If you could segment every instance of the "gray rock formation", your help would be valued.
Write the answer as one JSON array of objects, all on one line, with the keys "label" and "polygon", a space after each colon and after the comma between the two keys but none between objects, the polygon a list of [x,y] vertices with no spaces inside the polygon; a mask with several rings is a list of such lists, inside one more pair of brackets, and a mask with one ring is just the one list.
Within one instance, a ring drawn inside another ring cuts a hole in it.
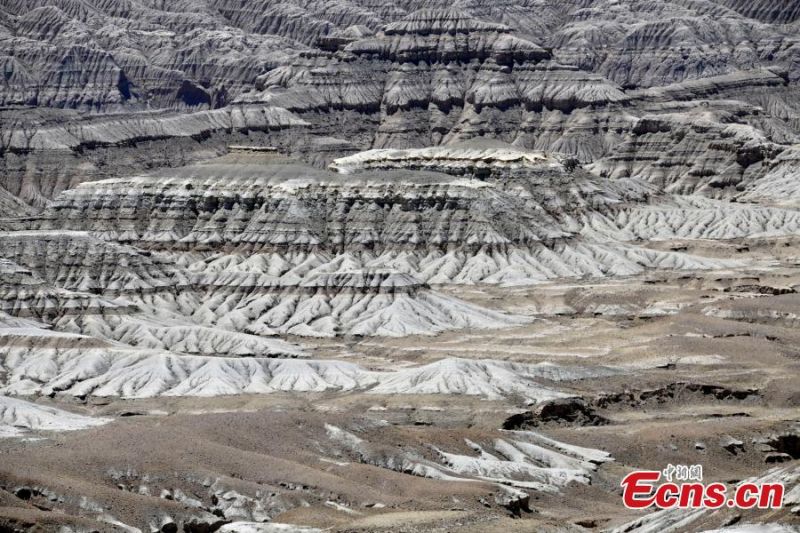
[{"label": "gray rock formation", "polygon": [[165,107],[220,107],[261,72],[278,65],[288,51],[302,49],[302,45],[275,35],[263,35],[234,26],[214,7],[195,2],[172,3],[169,7],[154,8],[150,1],[75,3],[22,1],[3,2],[4,49],[6,80],[0,98],[4,105],[33,105],[110,111],[130,108]]},{"label": "gray rock formation", "polygon": [[[798,238],[800,231],[800,12],[797,0],[398,0],[0,0],[0,440],[0,531],[269,531],[490,529],[716,530],[743,518],[733,510],[649,513],[638,518],[614,506],[622,473],[652,464],[691,464],[700,456],[712,478],[745,480],[766,463],[776,464],[759,479],[786,482],[785,509],[753,510],[747,522],[786,520],[798,512],[797,438],[784,427],[797,410]],[[713,393],[672,394],[694,386]],[[604,467],[614,453],[622,466]]]},{"label": "gray rock formation", "polygon": [[[370,148],[425,147],[483,136],[576,157],[601,176],[638,176],[671,191],[729,198],[755,186],[800,133],[798,75],[797,7],[790,2],[598,0],[541,5],[510,1],[500,5],[471,0],[453,4],[409,2],[388,6],[367,2],[186,1],[168,6],[141,1],[68,4],[60,2],[18,0],[2,4],[5,81],[0,87],[1,104],[91,110],[100,116],[87,120],[67,113],[0,123],[1,136],[12,150],[5,158],[4,189],[39,208],[61,190],[86,180],[138,173],[152,166],[177,166],[216,155],[245,135],[289,128],[279,140],[274,134],[262,139],[322,167],[338,156]],[[53,150],[68,150],[67,166],[51,165],[66,155]],[[139,113],[144,110],[167,108],[171,112]],[[233,102],[250,103],[249,107],[230,107]]]},{"label": "gray rock formation", "polygon": [[[647,268],[709,268],[729,263],[639,245],[642,240],[786,235],[797,230],[794,147],[800,132],[793,6],[715,2],[583,1],[536,8],[521,2],[490,5],[479,1],[386,6],[367,2],[184,2],[171,6],[141,1],[74,4],[44,1],[5,1],[2,20],[6,75],[0,94],[7,109],[0,113],[4,258],[42,284],[44,302],[58,294],[55,305],[26,304],[30,314],[61,329],[152,348],[213,355],[219,352],[300,354],[291,347],[262,346],[248,334],[386,334],[429,333],[483,321],[497,327],[515,318],[452,302],[426,284],[475,283],[524,284],[556,277],[638,273]],[[68,311],[63,299],[76,298],[80,306],[121,306],[98,321]],[[238,150],[218,160],[233,145],[273,145],[317,168],[278,155]],[[771,205],[730,208],[723,202],[732,197]],[[146,322],[162,311],[171,313],[169,327]],[[402,307],[408,313],[394,325],[386,313]],[[457,317],[442,310],[451,305],[464,310]],[[718,200],[680,197],[698,193]],[[10,295],[6,309],[20,307]]]},{"label": "gray rock formation", "polygon": [[[250,102],[269,102],[289,109],[322,128],[330,128],[331,124],[321,124],[315,116],[324,111],[329,122],[330,116],[359,114],[359,122],[347,119],[342,126],[359,128],[346,136],[377,147],[425,146],[480,136],[493,136],[510,142],[541,125],[550,111],[560,114],[595,106],[618,104],[627,100],[619,88],[601,77],[550,61],[551,53],[534,43],[514,35],[510,27],[473,18],[453,9],[423,9],[387,26],[377,36],[349,43],[338,53],[301,54],[291,64],[260,77],[258,83],[265,91],[241,95],[240,100]],[[541,143],[537,148],[552,148],[552,144]],[[560,126],[564,119],[555,118]]]},{"label": "gray rock formation", "polygon": [[742,237],[755,234],[785,235],[800,228],[800,217],[790,210],[744,207],[734,222],[722,206],[670,197],[638,179],[602,180],[576,167],[576,161],[486,140],[446,147],[403,150],[374,150],[339,159],[332,165],[339,173],[319,170],[272,151],[238,148],[228,155],[210,162],[133,177],[84,183],[59,195],[42,213],[26,222],[38,230],[3,232],[0,237],[7,270],[2,311],[13,316],[36,318],[60,330],[151,350],[204,355],[304,356],[299,348],[264,336],[287,335],[314,336],[431,334],[454,328],[493,328],[525,323],[527,319],[465,303],[431,289],[428,284],[459,283],[527,284],[552,278],[634,274],[647,268],[700,269],[735,263],[649,249],[636,243],[642,239]]},{"label": "gray rock formation", "polygon": [[[294,283],[318,273],[361,268],[393,268],[433,283],[456,282],[522,283],[558,275],[579,276],[608,272],[635,272],[658,261],[684,260],[626,246],[611,255],[606,240],[621,237],[617,229],[603,229],[608,237],[584,239],[580,228],[628,203],[646,202],[654,190],[640,182],[600,180],[582,171],[569,172],[557,159],[535,152],[489,143],[450,149],[442,148],[420,151],[427,167],[415,163],[416,152],[373,151],[339,160],[335,166],[353,172],[345,175],[321,171],[275,155],[230,155],[209,163],[133,178],[87,183],[62,194],[37,222],[42,227],[88,231],[101,238],[159,251],[202,252],[208,259],[189,256],[189,270],[208,273],[232,271],[267,274]],[[492,152],[509,163],[486,163]],[[394,169],[356,172],[358,166]],[[227,250],[222,256],[214,256],[214,250]]]}]

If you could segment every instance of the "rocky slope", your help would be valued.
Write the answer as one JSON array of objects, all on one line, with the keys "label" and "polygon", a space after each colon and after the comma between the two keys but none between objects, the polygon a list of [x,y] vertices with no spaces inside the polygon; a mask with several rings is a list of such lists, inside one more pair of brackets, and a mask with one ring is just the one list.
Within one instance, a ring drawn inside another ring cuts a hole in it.
[{"label": "rocky slope", "polygon": [[520,396],[530,403],[571,396],[568,391],[560,390],[558,382],[570,383],[576,380],[612,375],[619,370],[550,365],[528,365],[489,360],[477,361],[457,359],[446,359],[420,367],[386,371],[371,371],[359,365],[335,360],[301,360],[247,357],[215,357],[174,354],[162,351],[123,348],[104,345],[91,347],[89,337],[78,338],[61,333],[46,335],[36,331],[2,331],[2,366],[5,376],[0,389],[4,394],[25,395],[47,395],[138,398],[181,396],[204,397],[243,394],[267,394],[281,392],[365,391],[371,394],[403,394],[407,395],[438,394],[476,396],[492,399]]},{"label": "rocky slope", "polygon": [[[624,234],[609,225],[602,237],[580,235],[582,224],[606,219],[611,212],[630,203],[646,203],[653,190],[639,181],[601,181],[581,171],[570,172],[556,159],[506,146],[490,145],[489,149],[505,149],[512,161],[507,168],[495,163],[483,169],[488,148],[435,149],[427,154],[428,167],[439,171],[417,170],[414,152],[397,152],[399,163],[379,150],[341,160],[335,166],[352,172],[345,175],[326,172],[275,156],[230,156],[204,164],[146,176],[84,184],[63,194],[43,215],[38,225],[88,231],[101,238],[181,255],[180,261],[191,271],[204,274],[198,283],[253,284],[244,274],[269,276],[257,283],[262,286],[307,282],[318,274],[367,268],[394,269],[430,283],[523,283],[555,276],[576,276],[640,272],[644,267],[667,264],[701,267],[714,262],[625,245],[614,248],[608,241]],[[371,166],[370,159],[384,161],[373,165],[395,170],[353,172],[357,165]],[[411,170],[396,170],[407,164]]]},{"label": "rocky slope", "polygon": [[[562,122],[576,119],[557,115],[593,107],[620,104],[627,99],[619,87],[601,77],[552,61],[552,54],[534,42],[515,36],[510,27],[473,18],[456,9],[424,9],[411,13],[400,21],[386,25],[377,36],[349,43],[338,53],[299,54],[293,62],[259,77],[258,84],[266,90],[242,95],[239,100],[249,102],[268,102],[294,111],[323,131],[332,131],[336,116],[351,117],[342,126],[358,128],[347,132],[347,138],[378,147],[422,146],[486,135],[509,141],[524,136],[549,119],[557,122],[561,129],[571,129]],[[555,144],[538,143],[537,148],[553,148]],[[534,145],[532,135],[523,140]]]},{"label": "rocky slope", "polygon": [[[49,377],[32,386],[25,376],[12,391],[72,390],[74,394],[179,394],[182,376],[193,376],[191,394],[233,393],[261,387],[240,376],[283,373],[283,367],[266,359],[239,362],[229,357],[308,357],[304,350],[274,336],[328,337],[430,335],[453,329],[503,328],[530,322],[529,317],[494,311],[439,292],[436,285],[488,283],[507,285],[531,284],[554,278],[635,274],[651,268],[692,270],[738,266],[739,262],[641,246],[642,241],[681,239],[724,239],[787,235],[797,231],[800,220],[793,210],[741,205],[735,219],[722,202],[671,197],[636,179],[605,180],[574,167],[571,160],[488,140],[436,148],[370,151],[337,160],[332,167],[340,172],[322,171],[273,152],[244,149],[205,163],[128,178],[85,183],[58,196],[44,212],[27,223],[41,229],[0,233],[4,260],[2,310],[8,316],[41,320],[59,333],[27,336],[11,323],[6,338],[15,360],[28,360],[28,371],[52,341],[59,347],[40,364],[74,365],[81,379],[57,372],[65,384],[87,380],[81,361],[102,355],[103,365],[93,369],[95,385],[54,385]],[[437,380],[429,372],[386,390],[438,391]],[[72,334],[101,342],[89,355],[68,347]],[[322,388],[344,386],[336,380]]]},{"label": "rocky slope", "polygon": [[555,278],[631,275],[650,269],[700,269],[737,267],[741,262],[642,245],[646,241],[781,237],[798,231],[800,217],[790,209],[737,205],[734,209],[723,202],[667,195],[640,179],[601,179],[579,168],[573,159],[524,149],[494,141],[485,140],[439,147],[401,150],[376,149],[336,160],[331,171],[317,169],[272,151],[238,148],[226,156],[204,163],[132,177],[85,183],[60,194],[46,210],[23,224],[40,229],[0,233],[5,267],[3,312],[44,321],[58,330],[147,350],[161,350],[171,354],[208,356],[305,357],[303,349],[272,337],[289,335],[306,337],[430,335],[453,329],[502,328],[531,322],[528,317],[494,311],[441,293],[437,285],[488,283],[508,286],[536,283]]},{"label": "rocky slope", "polygon": [[441,293],[430,285],[488,283],[519,286],[555,278],[637,274],[649,268],[690,270],[738,266],[739,262],[641,246],[642,241],[681,239],[726,239],[791,235],[800,227],[800,217],[792,210],[740,205],[735,218],[723,202],[668,196],[642,181],[631,179],[605,180],[574,167],[572,161],[488,140],[436,148],[368,151],[335,161],[336,172],[320,170],[273,152],[243,149],[206,163],[134,177],[85,183],[60,195],[31,225],[42,229],[0,233],[9,274],[3,299],[5,313],[44,320],[60,331],[82,334],[143,349],[207,356],[304,356],[302,349],[269,337],[281,334],[310,337],[427,335],[460,328],[500,328],[530,322],[526,317],[493,311]]},{"label": "rocky slope", "polygon": [[[258,75],[285,62],[292,52],[339,47],[388,58],[397,52],[402,59],[425,58],[429,64],[449,57],[433,51],[439,44],[449,48],[452,59],[465,60],[472,54],[518,60],[545,57],[544,46],[561,62],[597,72],[624,86],[649,86],[705,77],[762,64],[792,62],[796,42],[789,26],[799,15],[793,3],[745,2],[730,0],[693,2],[630,0],[623,1],[595,0],[534,7],[524,2],[506,2],[501,6],[473,1],[421,3],[407,2],[389,6],[363,1],[338,2],[243,2],[235,0],[186,1],[170,6],[138,0],[73,4],[41,0],[15,0],[2,3],[7,72],[3,104],[21,103],[62,107],[115,108],[151,105],[219,107],[250,88]],[[413,44],[413,35],[429,35]],[[376,33],[389,39],[368,40]],[[458,35],[475,37],[458,43]]]},{"label": "rocky slope", "polygon": [[69,431],[83,429],[108,423],[111,419],[95,418],[74,414],[60,409],[41,405],[5,396],[0,396],[0,438],[18,436],[28,431]]},{"label": "rocky slope", "polygon": [[[453,4],[408,2],[389,7],[368,2],[273,2],[199,1],[166,6],[138,1],[71,4],[44,1],[3,3],[3,22],[7,74],[0,98],[7,105],[48,106],[54,112],[45,119],[22,109],[22,121],[3,117],[3,147],[14,147],[5,159],[6,177],[0,185],[29,204],[41,206],[61,190],[85,180],[137,173],[151,166],[176,166],[216,155],[243,136],[294,126],[286,135],[261,139],[263,144],[278,144],[320,166],[336,157],[368,148],[422,147],[488,136],[536,149],[569,154],[602,176],[638,176],[675,192],[731,197],[758,182],[800,134],[797,66],[796,10],[792,5],[728,1],[658,2],[645,0],[564,2],[545,6],[512,1],[496,6],[474,1]],[[53,149],[68,150],[71,165],[53,165]],[[71,109],[92,109],[100,118],[77,120]],[[122,113],[111,120],[101,118],[111,111]]]}]

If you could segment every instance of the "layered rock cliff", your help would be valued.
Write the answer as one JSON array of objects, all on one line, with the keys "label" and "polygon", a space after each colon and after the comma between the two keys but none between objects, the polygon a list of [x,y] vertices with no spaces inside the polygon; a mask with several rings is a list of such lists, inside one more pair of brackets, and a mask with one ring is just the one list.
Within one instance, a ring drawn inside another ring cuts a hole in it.
[{"label": "layered rock cliff", "polygon": [[388,6],[367,2],[243,2],[224,0],[163,5],[139,1],[66,4],[62,2],[17,0],[2,3],[5,80],[0,89],[2,104],[78,109],[84,114],[56,113],[44,121],[22,110],[23,121],[4,119],[0,125],[5,172],[2,187],[32,206],[41,207],[61,190],[86,180],[134,174],[159,166],[177,166],[217,155],[246,136],[283,129],[286,133],[253,139],[263,144],[275,144],[321,167],[339,156],[371,148],[425,147],[486,136],[576,158],[601,176],[638,176],[670,191],[730,198],[755,184],[800,133],[798,75],[797,10],[789,3],[720,1],[679,2],[587,0],[546,5],[511,2],[402,3]]},{"label": "layered rock cliff", "polygon": [[[703,268],[719,264],[713,260],[646,249],[632,243],[647,226],[646,209],[662,214],[690,208],[638,179],[601,179],[575,167],[574,161],[484,140],[450,147],[402,150],[374,150],[338,160],[333,165],[340,173],[322,171],[275,154],[232,154],[208,163],[131,178],[86,183],[63,193],[36,223],[43,228],[65,227],[163,254],[197,276],[190,284],[208,288],[209,309],[200,313],[214,323],[222,318],[211,294],[226,287],[237,289],[224,299],[225,323],[242,329],[284,299],[295,302],[266,322],[264,331],[279,327],[302,308],[303,298],[276,297],[292,285],[307,293],[309,280],[345,280],[328,274],[366,269],[393,269],[428,283],[528,283],[553,277],[636,273],[647,267]],[[780,210],[765,210],[741,227],[731,226],[728,237],[747,235],[771,228],[791,233],[797,221]],[[325,295],[316,306],[339,315]],[[702,226],[693,236],[717,234],[713,226]],[[676,229],[666,233],[676,238],[686,236]],[[393,290],[392,302],[407,291]]]},{"label": "layered rock cliff", "polygon": [[[132,177],[84,183],[59,195],[41,214],[27,221],[40,229],[0,233],[3,261],[0,349],[9,378],[3,391],[18,394],[55,393],[132,396],[237,394],[244,392],[351,390],[370,388],[377,392],[451,391],[487,372],[505,374],[512,370],[492,364],[477,370],[464,361],[448,362],[404,374],[379,374],[336,361],[274,362],[273,358],[309,358],[308,352],[284,338],[429,335],[452,329],[502,328],[529,323],[532,318],[495,311],[440,292],[438,284],[530,284],[554,278],[637,274],[647,269],[692,270],[740,266],[736,260],[708,258],[646,246],[648,241],[678,239],[719,239],[790,235],[800,230],[800,217],[793,210],[740,205],[734,215],[726,202],[667,195],[645,181],[631,178],[604,179],[580,169],[574,160],[484,140],[444,147],[398,150],[376,149],[337,160],[332,166],[337,172],[320,170],[269,150],[237,148],[233,153],[209,162]],[[507,382],[497,391],[482,382],[474,388],[500,396],[514,393],[516,385]],[[558,391],[537,388],[536,399],[559,397]],[[519,388],[532,395],[530,380],[525,377]]]}]

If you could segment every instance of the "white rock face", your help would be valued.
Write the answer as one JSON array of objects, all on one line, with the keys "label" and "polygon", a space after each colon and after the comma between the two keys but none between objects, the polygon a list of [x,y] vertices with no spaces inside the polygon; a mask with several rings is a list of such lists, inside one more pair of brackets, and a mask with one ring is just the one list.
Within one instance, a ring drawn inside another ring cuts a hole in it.
[{"label": "white rock face", "polygon": [[426,458],[424,453],[415,449],[390,450],[373,444],[366,439],[337,426],[326,425],[327,437],[339,448],[337,455],[343,454],[356,456],[360,462],[423,477],[456,482],[485,481],[493,483],[501,490],[495,501],[513,511],[526,510],[528,502],[528,491],[559,493],[570,483],[588,484],[592,474],[600,464],[614,460],[608,453],[598,450],[573,446],[551,439],[532,431],[503,432],[503,438],[490,439],[486,442],[476,442],[465,438],[464,444],[473,452],[469,455],[460,453],[451,453],[434,446],[434,458]]},{"label": "white rock face", "polygon": [[0,259],[0,310],[3,314],[21,318],[43,318],[53,320],[64,312],[79,313],[125,312],[130,310],[129,305],[86,293],[72,291],[54,286],[48,283],[32,271],[6,259]]},{"label": "white rock face", "polygon": [[492,329],[530,322],[529,318],[490,311],[432,291],[409,275],[366,271],[346,272],[339,271],[329,274],[320,274],[302,282],[299,287],[284,287],[274,291],[256,289],[235,294],[225,290],[209,292],[197,302],[199,306],[192,316],[227,329],[236,329],[259,335],[290,334],[294,335],[324,337],[339,335],[382,336],[432,335],[446,330],[466,328]]},{"label": "white rock face", "polygon": [[799,530],[794,526],[782,524],[774,524],[760,523],[758,524],[746,524],[736,525],[729,527],[705,531],[702,533],[795,533]]},{"label": "white rock face", "polygon": [[[145,398],[159,396],[209,396],[282,392],[315,392],[364,390],[376,394],[461,394],[496,399],[515,393],[534,402],[570,395],[542,383],[612,375],[618,371],[611,369],[592,369],[457,359],[447,359],[416,368],[391,371],[370,371],[351,363],[329,360],[306,360],[192,356],[114,346],[82,346],[72,337],[65,338],[58,334],[42,336],[35,334],[39,342],[5,344],[0,355],[0,367],[6,373],[0,391],[9,394],[63,394],[75,396],[119,396],[127,398]],[[0,337],[0,342],[10,340]]]},{"label": "white rock face", "polygon": [[547,363],[531,365],[487,360],[469,360],[454,358],[449,358],[417,368],[399,370],[379,383],[369,392],[379,394],[460,394],[493,398],[500,398],[515,394],[536,401],[566,397],[570,395],[554,390],[549,390],[545,387],[532,387],[530,382],[540,379],[558,382],[563,381],[607,376],[617,374],[616,370],[599,367],[591,369],[577,368],[573,369]]},{"label": "white rock face", "polygon": [[181,354],[177,346],[172,353],[147,348],[143,346],[129,347],[100,340],[101,335],[89,336],[50,330],[42,323],[5,317],[0,325],[0,393],[23,395],[121,396],[128,398],[145,398],[157,396],[207,396],[281,392],[311,392],[364,390],[372,394],[458,394],[496,399],[515,394],[532,402],[570,396],[557,388],[557,383],[613,375],[619,370],[601,367],[587,368],[545,364],[524,364],[486,360],[450,358],[417,367],[382,371],[371,371],[352,363],[330,360],[275,359],[233,353],[226,357]]},{"label": "white rock face", "polygon": [[[367,170],[409,169],[461,173],[483,173],[484,177],[510,172],[514,169],[550,164],[557,167],[558,163],[544,153],[533,152],[498,143],[485,142],[472,144],[467,143],[441,147],[403,150],[385,149],[370,150],[335,160],[329,168],[343,174]],[[476,187],[484,186],[480,183],[474,183]]]},{"label": "white rock face", "polygon": [[[207,355],[272,356],[304,357],[303,350],[284,341],[206,327],[170,310],[176,308],[175,302],[178,289],[186,285],[184,273],[170,264],[150,257],[131,247],[100,241],[83,232],[0,232],[5,257],[12,257],[26,266],[22,266],[7,259],[0,260],[0,270],[4,275],[0,282],[0,309],[8,314],[48,321],[62,331],[86,334],[135,346]],[[147,307],[135,305],[139,301],[148,302],[152,313],[143,312]],[[15,332],[0,328],[0,335],[10,338]]]},{"label": "white rock face", "polygon": [[[162,349],[181,353],[211,355],[303,356],[302,350],[280,340],[263,337],[281,334],[308,336],[361,335],[399,336],[417,334],[427,335],[463,327],[496,328],[524,323],[530,320],[487,310],[438,293],[407,274],[372,269],[350,270],[344,261],[319,261],[315,272],[308,271],[310,257],[305,260],[305,272],[297,270],[277,277],[269,270],[263,273],[211,268],[195,274],[159,255],[145,254],[129,246],[102,241],[81,232],[54,231],[0,233],[5,255],[26,266],[4,260],[8,276],[3,281],[2,310],[46,320],[62,331],[82,333],[143,348]],[[253,267],[281,268],[275,256],[255,255],[248,260]]]},{"label": "white rock face", "polygon": [[21,436],[30,431],[70,431],[84,429],[109,423],[111,419],[90,417],[71,413],[67,411],[22,400],[0,395],[0,438]]},{"label": "white rock face", "polygon": [[796,209],[800,206],[800,185],[797,178],[800,167],[800,148],[794,146],[781,153],[776,159],[769,171],[760,179],[752,184],[748,188],[742,195],[742,199],[753,202],[757,202],[788,207]]},{"label": "white rock face", "polygon": [[789,209],[768,208],[755,205],[737,204],[695,197],[675,197],[673,205],[647,206],[620,210],[616,215],[617,226],[625,232],[629,232],[633,237],[646,240],[681,239],[731,239],[749,237],[771,237],[795,234],[800,228],[800,212]]},{"label": "white rock face", "polygon": [[[0,188],[0,212],[4,213],[7,216],[22,216],[28,214],[32,211],[30,207],[17,197],[1,187]],[[1,225],[0,229],[3,229]]]}]

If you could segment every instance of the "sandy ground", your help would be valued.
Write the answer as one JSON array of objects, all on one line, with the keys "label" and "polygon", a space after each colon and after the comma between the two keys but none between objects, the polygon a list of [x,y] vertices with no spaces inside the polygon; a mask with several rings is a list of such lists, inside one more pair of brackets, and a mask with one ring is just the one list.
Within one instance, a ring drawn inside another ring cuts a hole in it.
[{"label": "sandy ground", "polygon": [[[0,439],[0,526],[15,530],[121,531],[130,525],[145,531],[171,531],[182,523],[185,531],[212,531],[224,523],[247,518],[347,531],[457,531],[474,532],[561,531],[611,528],[643,515],[621,506],[619,480],[633,469],[661,469],[667,464],[703,464],[705,479],[732,483],[767,470],[769,453],[758,439],[800,432],[800,264],[796,242],[750,242],[751,269],[737,272],[655,273],[632,279],[555,282],[533,287],[462,287],[446,289],[471,302],[536,317],[532,324],[501,331],[459,331],[428,337],[298,340],[317,358],[345,359],[373,369],[393,369],[454,357],[624,369],[614,376],[554,383],[558,388],[583,399],[604,424],[564,419],[540,421],[534,430],[560,442],[608,451],[615,460],[601,464],[586,485],[574,483],[555,493],[530,491],[530,509],[517,514],[495,499],[499,488],[491,482],[429,479],[392,467],[390,457],[420,457],[434,462],[437,450],[475,455],[465,442],[490,442],[507,434],[500,430],[511,415],[536,411],[518,398],[495,400],[453,395],[377,395],[364,392],[251,395],[211,398],[155,398],[146,400],[42,398],[35,401],[82,414],[114,418],[105,426],[65,433],[29,432],[24,439]],[[800,518],[789,510],[750,513],[725,511],[684,528],[699,531],[738,519],[800,523]],[[369,455],[334,445],[326,425],[344,428],[369,445]],[[742,243],[694,243],[706,255],[730,253]],[[800,456],[796,441],[784,445],[785,460],[797,463]],[[723,446],[730,437],[743,443],[734,453]],[[761,251],[769,249],[771,260],[758,261]]]}]

